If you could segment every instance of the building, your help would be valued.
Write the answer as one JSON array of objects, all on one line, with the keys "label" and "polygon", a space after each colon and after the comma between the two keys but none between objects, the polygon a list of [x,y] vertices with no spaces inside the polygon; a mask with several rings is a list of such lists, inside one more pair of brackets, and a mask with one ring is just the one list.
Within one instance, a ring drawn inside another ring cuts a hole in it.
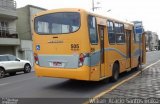
[{"label": "building", "polygon": [[43,11],[47,10],[46,9],[38,7],[31,5],[27,5],[27,6],[20,8],[17,9],[18,20],[17,23],[17,31],[21,40],[21,42],[19,52],[19,56],[21,59],[25,59],[30,61],[32,64],[34,59],[33,58],[32,43],[32,16],[37,13]]},{"label": "building", "polygon": [[154,50],[158,50],[159,42],[158,44],[159,38],[156,32],[148,31],[146,31],[146,46],[147,50],[153,51]]},{"label": "building", "polygon": [[13,0],[0,0],[0,54],[12,54],[18,56],[18,48],[20,45],[20,40],[16,30],[16,23],[17,19],[16,8],[16,2]]},{"label": "building", "polygon": [[151,45],[152,50],[158,50],[158,46],[159,44],[158,43],[159,39],[157,33],[156,32],[152,32],[152,36]]}]

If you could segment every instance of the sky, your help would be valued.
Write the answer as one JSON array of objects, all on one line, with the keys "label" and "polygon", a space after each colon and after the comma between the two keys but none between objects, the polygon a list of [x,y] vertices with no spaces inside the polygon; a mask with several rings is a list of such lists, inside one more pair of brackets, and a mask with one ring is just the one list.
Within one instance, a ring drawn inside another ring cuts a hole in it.
[{"label": "sky", "polygon": [[[134,20],[142,21],[145,31],[151,31],[156,32],[158,33],[160,39],[160,0],[94,0],[95,8],[96,7],[101,7],[97,9],[93,12],[100,14],[118,19],[126,21],[136,21]],[[15,0],[17,3],[17,8],[23,7],[29,4],[32,5],[33,5],[47,9],[65,8],[82,8],[87,10],[90,11],[92,10],[92,2],[93,0],[24,0]],[[110,10],[109,12],[107,11]]]}]

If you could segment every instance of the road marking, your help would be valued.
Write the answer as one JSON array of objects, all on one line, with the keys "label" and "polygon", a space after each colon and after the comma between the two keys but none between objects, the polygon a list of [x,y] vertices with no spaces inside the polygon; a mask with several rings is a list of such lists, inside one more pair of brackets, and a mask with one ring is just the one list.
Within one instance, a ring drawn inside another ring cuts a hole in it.
[{"label": "road marking", "polygon": [[16,81],[9,83],[4,83],[0,84],[0,86],[3,86],[13,84],[21,82],[32,79],[36,78],[37,77],[33,77],[29,78],[21,80]]},{"label": "road marking", "polygon": [[0,84],[0,86],[3,86],[8,84],[10,83],[4,83]]},{"label": "road marking", "polygon": [[30,77],[32,78],[28,78],[21,80],[20,80],[13,82],[12,82],[8,84],[12,84],[24,81],[36,78],[37,77]]},{"label": "road marking", "polygon": [[[136,73],[135,74],[128,78],[123,80],[115,85],[104,91],[100,93],[92,98],[90,99],[93,101],[97,99],[110,92],[119,86],[132,79],[137,76],[142,72],[140,71]],[[144,71],[150,67],[158,63],[159,61],[160,63],[160,60],[156,61],[155,63],[151,64],[146,67],[141,70]],[[84,104],[89,104],[90,102],[90,100],[83,103]]]}]

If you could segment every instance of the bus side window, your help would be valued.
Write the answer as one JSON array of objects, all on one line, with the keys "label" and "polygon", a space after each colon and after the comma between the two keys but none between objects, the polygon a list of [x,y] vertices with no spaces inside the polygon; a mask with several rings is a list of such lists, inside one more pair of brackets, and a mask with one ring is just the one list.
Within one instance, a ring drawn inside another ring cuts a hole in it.
[{"label": "bus side window", "polygon": [[124,25],[122,23],[118,23],[116,22],[114,26],[115,26],[116,39],[116,43],[125,43],[125,38],[124,29]]},{"label": "bus side window", "polygon": [[98,39],[97,30],[96,18],[90,15],[89,17],[88,15],[88,25],[89,29],[90,43],[93,44],[97,44],[98,43]]},{"label": "bus side window", "polygon": [[109,43],[114,44],[115,42],[115,37],[116,39],[115,35],[114,30],[114,25],[112,21],[108,21],[107,23],[108,33]]}]

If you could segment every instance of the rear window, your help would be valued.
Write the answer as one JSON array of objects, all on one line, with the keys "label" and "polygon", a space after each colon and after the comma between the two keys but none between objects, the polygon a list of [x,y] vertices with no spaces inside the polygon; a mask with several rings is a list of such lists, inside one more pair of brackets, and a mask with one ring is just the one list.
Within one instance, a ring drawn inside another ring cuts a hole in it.
[{"label": "rear window", "polygon": [[41,34],[64,34],[71,33],[77,31],[80,27],[80,13],[74,12],[69,12],[61,13],[62,12],[58,13],[48,14],[42,16],[36,17],[35,20],[35,29],[36,33]]},{"label": "rear window", "polygon": [[6,56],[0,56],[0,61],[8,61],[8,57]]}]

